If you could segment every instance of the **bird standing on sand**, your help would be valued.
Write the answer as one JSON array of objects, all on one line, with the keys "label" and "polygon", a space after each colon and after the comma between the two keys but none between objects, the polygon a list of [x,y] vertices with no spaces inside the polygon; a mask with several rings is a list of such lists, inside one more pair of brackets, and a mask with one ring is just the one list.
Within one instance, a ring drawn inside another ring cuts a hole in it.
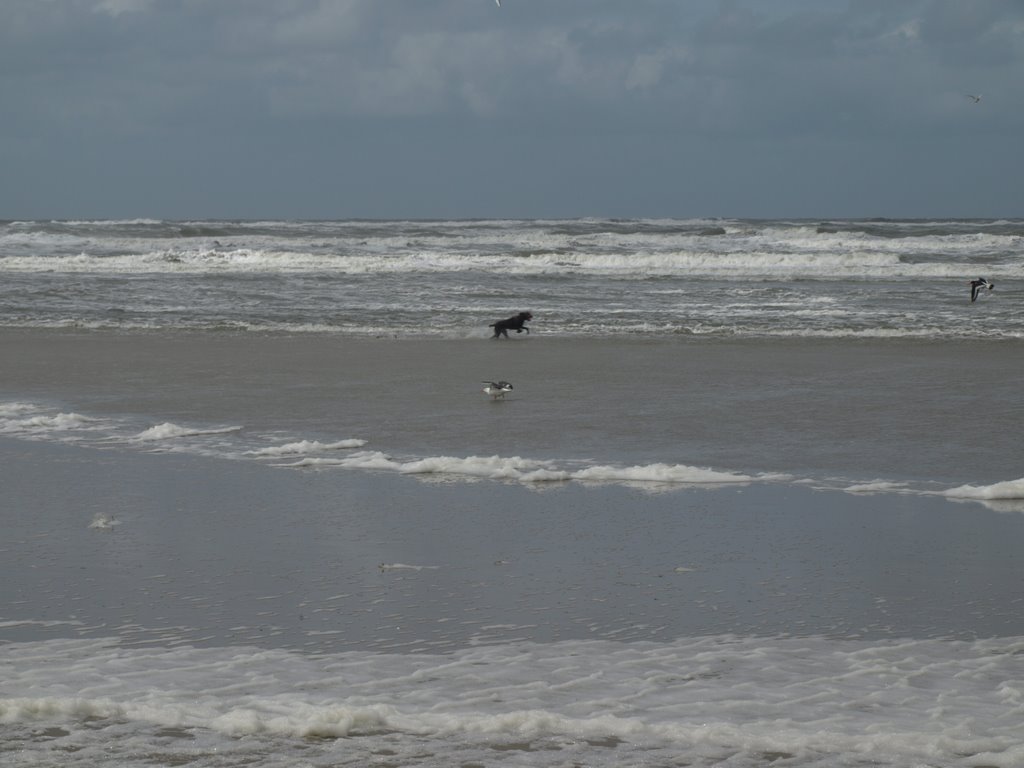
[{"label": "bird standing on sand", "polygon": [[490,381],[484,381],[485,386],[482,391],[491,396],[494,400],[499,399],[503,399],[506,393],[512,391],[513,385],[506,381],[500,381],[496,382]]},{"label": "bird standing on sand", "polygon": [[986,287],[991,291],[994,287],[994,283],[991,282],[984,278],[979,278],[968,282],[971,288],[971,303],[975,302],[981,290]]}]

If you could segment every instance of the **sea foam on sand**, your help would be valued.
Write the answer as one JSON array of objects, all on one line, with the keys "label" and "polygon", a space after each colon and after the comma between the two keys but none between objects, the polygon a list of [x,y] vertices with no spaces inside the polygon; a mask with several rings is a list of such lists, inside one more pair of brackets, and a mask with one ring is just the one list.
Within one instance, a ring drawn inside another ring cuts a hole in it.
[{"label": "sea foam on sand", "polygon": [[689,466],[658,463],[649,465],[619,467],[606,465],[592,466],[582,469],[565,469],[554,461],[527,459],[519,456],[505,457],[496,455],[459,457],[441,456],[403,461],[377,451],[365,451],[343,458],[308,458],[286,465],[293,467],[335,467],[396,472],[403,474],[446,474],[500,480],[512,480],[528,483],[568,481],[595,482],[642,482],[688,484],[746,483],[768,479],[778,479],[782,476],[758,477]]},{"label": "sea foam on sand", "polygon": [[314,440],[302,440],[281,445],[248,451],[243,455],[255,457],[269,457],[284,456],[356,448],[364,446],[367,441],[360,439],[348,439],[326,443]]},{"label": "sea foam on sand", "polygon": [[242,426],[235,426],[219,428],[193,428],[182,426],[169,422],[165,422],[145,430],[137,435],[135,439],[146,441],[170,439],[183,437],[207,435],[225,434],[242,430]]}]

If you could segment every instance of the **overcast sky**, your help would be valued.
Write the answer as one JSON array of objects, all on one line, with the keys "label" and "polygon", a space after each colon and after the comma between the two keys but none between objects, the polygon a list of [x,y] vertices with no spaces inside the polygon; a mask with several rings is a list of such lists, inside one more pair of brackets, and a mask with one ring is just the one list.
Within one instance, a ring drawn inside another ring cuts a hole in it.
[{"label": "overcast sky", "polygon": [[235,218],[702,217],[1024,217],[1024,0],[503,0],[500,9],[493,0],[0,0],[0,218]]}]

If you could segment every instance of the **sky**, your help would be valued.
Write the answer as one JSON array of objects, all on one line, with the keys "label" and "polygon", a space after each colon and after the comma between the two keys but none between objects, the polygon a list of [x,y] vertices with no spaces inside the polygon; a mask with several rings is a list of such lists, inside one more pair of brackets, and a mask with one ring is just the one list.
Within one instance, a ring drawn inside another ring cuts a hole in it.
[{"label": "sky", "polygon": [[1024,0],[501,0],[373,0],[0,0],[0,219],[99,218],[214,219],[697,217],[805,218],[1024,217]]}]

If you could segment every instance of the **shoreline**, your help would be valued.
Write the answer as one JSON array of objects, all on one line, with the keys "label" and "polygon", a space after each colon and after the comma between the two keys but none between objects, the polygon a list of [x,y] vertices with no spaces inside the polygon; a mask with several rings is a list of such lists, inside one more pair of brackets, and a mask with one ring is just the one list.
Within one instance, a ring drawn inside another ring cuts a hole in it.
[{"label": "shoreline", "polygon": [[[667,340],[530,338],[509,340],[391,340],[182,332],[145,334],[0,329],[0,398],[52,402],[91,417],[144,418],[155,424],[243,425],[247,431],[294,433],[297,440],[365,439],[368,449],[405,457],[521,456],[533,460],[580,461],[621,466],[683,465],[751,476],[778,473],[804,478],[842,477],[851,485],[884,482],[934,483],[945,488],[1016,481],[1022,474],[1014,433],[1024,429],[1016,383],[1024,378],[1024,355],[1005,354],[1007,342],[843,342],[800,340],[698,342]],[[513,381],[515,392],[497,405],[480,393],[481,379]]]}]

